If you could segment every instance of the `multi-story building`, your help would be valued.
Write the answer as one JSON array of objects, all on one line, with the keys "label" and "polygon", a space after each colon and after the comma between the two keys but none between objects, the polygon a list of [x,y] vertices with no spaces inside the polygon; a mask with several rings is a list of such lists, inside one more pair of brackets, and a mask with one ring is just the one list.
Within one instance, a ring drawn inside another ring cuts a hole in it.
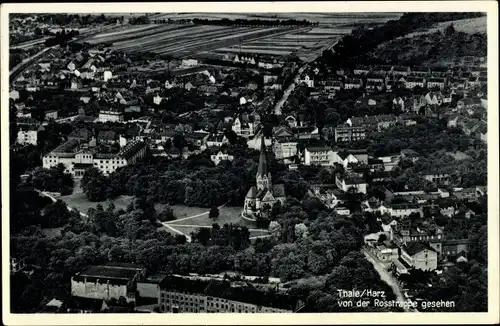
[{"label": "multi-story building", "polygon": [[366,128],[362,127],[342,126],[343,127],[339,127],[335,128],[335,142],[348,142],[361,140],[366,138],[367,133],[366,132]]},{"label": "multi-story building", "polygon": [[77,177],[83,176],[85,170],[91,167],[97,167],[104,175],[108,175],[114,172],[119,168],[136,162],[145,156],[147,146],[142,141],[134,141],[127,143],[117,154],[100,153],[93,149],[89,148],[87,144],[81,142],[73,139],[64,143],[43,157],[43,168],[50,168],[62,164],[66,167],[65,172],[73,175]]},{"label": "multi-story building", "polygon": [[37,145],[38,135],[39,131],[43,130],[43,127],[38,124],[18,124],[18,130],[16,142],[23,145],[28,144],[34,145],[36,146]]},{"label": "multi-story building", "polygon": [[405,88],[412,89],[417,86],[422,87],[422,88],[425,87],[425,78],[419,77],[414,77],[410,76],[405,79]]},{"label": "multi-story building", "polygon": [[449,184],[450,182],[450,178],[449,174],[445,173],[438,173],[434,174],[425,174],[424,177],[425,179],[438,185],[443,185],[445,186]]},{"label": "multi-story building", "polygon": [[211,159],[214,164],[217,165],[221,162],[224,161],[233,161],[234,157],[234,156],[227,153],[222,153],[224,152],[220,151],[216,154],[215,155],[211,155]]},{"label": "multi-story building", "polygon": [[118,109],[114,108],[110,108],[108,109],[101,109],[99,112],[98,120],[101,122],[123,122],[124,120],[124,115],[123,110]]},{"label": "multi-story building", "polygon": [[401,259],[405,261],[409,265],[413,268],[425,271],[432,271],[437,269],[438,258],[437,252],[427,245],[422,243],[411,243],[401,247]]},{"label": "multi-story building", "polygon": [[123,297],[128,301],[135,301],[136,298],[137,282],[146,273],[143,267],[131,264],[121,264],[112,264],[93,266],[82,272],[79,272],[71,278],[71,295],[75,297],[110,300],[111,299],[119,299]]},{"label": "multi-story building", "polygon": [[368,184],[367,183],[363,178],[353,175],[341,175],[339,172],[336,176],[336,184],[338,188],[345,192],[352,190],[356,191],[358,193],[362,193],[366,194],[367,192],[367,188]]},{"label": "multi-story building", "polygon": [[325,146],[320,147],[309,147],[305,148],[304,153],[304,165],[313,165],[332,166],[335,161],[335,153],[332,148]]},{"label": "multi-story building", "polygon": [[401,204],[396,204],[382,205],[380,208],[380,212],[383,214],[388,214],[392,217],[404,218],[408,217],[412,214],[415,213],[423,216],[422,206],[418,204],[408,203]]},{"label": "multi-story building", "polygon": [[160,285],[160,290],[158,302],[160,312],[181,313],[286,313],[292,312],[295,306],[294,298],[276,293],[267,293],[259,291],[254,288],[232,282],[221,280],[206,280],[175,276],[175,275],[166,278]]},{"label": "multi-story building", "polygon": [[276,159],[291,163],[294,157],[297,156],[297,145],[298,143],[296,139],[292,137],[281,137],[277,138],[273,144],[273,151],[275,155]]}]

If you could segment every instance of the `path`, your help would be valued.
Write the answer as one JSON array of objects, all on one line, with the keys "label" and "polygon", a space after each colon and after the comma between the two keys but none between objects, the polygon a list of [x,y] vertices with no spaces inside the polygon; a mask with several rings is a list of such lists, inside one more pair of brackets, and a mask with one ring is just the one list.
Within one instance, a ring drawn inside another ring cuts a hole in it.
[{"label": "path", "polygon": [[[404,296],[401,290],[399,283],[380,263],[377,259],[373,257],[371,253],[364,249],[362,251],[368,261],[371,262],[378,274],[380,275],[381,279],[391,287],[396,297],[398,302],[404,302],[408,300]],[[419,312],[415,309],[410,309],[407,307],[405,307],[405,311],[410,312]]]},{"label": "path", "polygon": [[[47,192],[43,191],[42,191],[35,189],[35,191],[36,191],[43,196],[44,196],[50,199],[54,202],[55,202],[58,200]],[[79,212],[80,216],[81,216],[87,219],[88,215],[81,212]],[[74,211],[74,209],[66,204],[68,211]]]},{"label": "path", "polygon": [[284,104],[288,98],[289,96],[295,88],[295,84],[298,83],[301,73],[309,66],[306,64],[299,68],[299,69],[293,81],[292,82],[284,92],[283,96],[276,104],[274,110],[275,115],[281,115],[282,113],[281,109]]}]

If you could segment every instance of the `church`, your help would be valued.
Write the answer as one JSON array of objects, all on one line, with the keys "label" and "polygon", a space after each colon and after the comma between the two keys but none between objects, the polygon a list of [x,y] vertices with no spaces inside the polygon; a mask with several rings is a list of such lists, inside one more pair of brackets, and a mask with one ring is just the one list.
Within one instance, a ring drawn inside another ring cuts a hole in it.
[{"label": "church", "polygon": [[249,190],[246,196],[244,205],[243,216],[251,218],[260,213],[260,212],[267,204],[271,208],[278,200],[282,204],[285,202],[286,198],[283,184],[279,184],[273,185],[271,173],[268,170],[268,162],[266,149],[264,139],[264,137],[261,137],[261,145],[258,169],[256,176],[256,186],[252,186]]}]

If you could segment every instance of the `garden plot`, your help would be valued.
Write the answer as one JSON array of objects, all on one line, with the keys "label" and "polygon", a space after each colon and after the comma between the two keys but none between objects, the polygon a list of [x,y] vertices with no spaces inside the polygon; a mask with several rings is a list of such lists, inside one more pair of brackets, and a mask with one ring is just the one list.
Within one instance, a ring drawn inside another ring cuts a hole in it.
[{"label": "garden plot", "polygon": [[[243,49],[242,47],[241,51],[242,51],[246,53],[263,54],[276,55],[280,55],[284,56],[288,55],[293,52],[291,51],[287,51],[271,49],[270,48],[264,49]],[[241,52],[239,48],[221,48],[216,50],[218,51],[216,52],[223,53],[236,53]]]},{"label": "garden plot", "polygon": [[175,40],[179,41],[179,38],[184,38],[190,35],[196,35],[210,29],[206,27],[213,27],[211,26],[194,26],[182,25],[174,27],[173,26],[169,29],[148,34],[141,35],[137,37],[126,40],[119,42],[115,42],[114,45],[117,49],[126,49],[132,47],[140,47],[142,51],[142,47],[148,44],[160,42],[167,40]]},{"label": "garden plot", "polygon": [[151,36],[156,34],[174,30],[182,29],[192,27],[189,25],[152,25],[154,27],[129,33],[125,33],[99,38],[99,34],[89,38],[85,39],[84,41],[92,44],[125,42],[125,41],[138,39],[142,37],[146,37]]},{"label": "garden plot", "polygon": [[132,33],[149,29],[154,29],[159,27],[156,25],[148,25],[146,26],[138,26],[135,28],[131,28],[128,26],[123,26],[119,28],[112,32],[107,33],[99,34],[93,37],[92,39],[97,39],[105,37],[112,37],[124,34],[128,34],[130,35]]}]

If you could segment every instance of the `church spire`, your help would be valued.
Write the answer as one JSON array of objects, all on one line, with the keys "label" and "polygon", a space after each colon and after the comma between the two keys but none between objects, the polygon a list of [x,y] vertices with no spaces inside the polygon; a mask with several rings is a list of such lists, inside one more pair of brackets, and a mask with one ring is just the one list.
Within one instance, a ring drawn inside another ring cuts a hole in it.
[{"label": "church spire", "polygon": [[260,154],[258,170],[257,175],[263,177],[263,176],[267,176],[268,172],[268,166],[267,155],[264,138],[263,134],[261,138],[261,143]]}]

